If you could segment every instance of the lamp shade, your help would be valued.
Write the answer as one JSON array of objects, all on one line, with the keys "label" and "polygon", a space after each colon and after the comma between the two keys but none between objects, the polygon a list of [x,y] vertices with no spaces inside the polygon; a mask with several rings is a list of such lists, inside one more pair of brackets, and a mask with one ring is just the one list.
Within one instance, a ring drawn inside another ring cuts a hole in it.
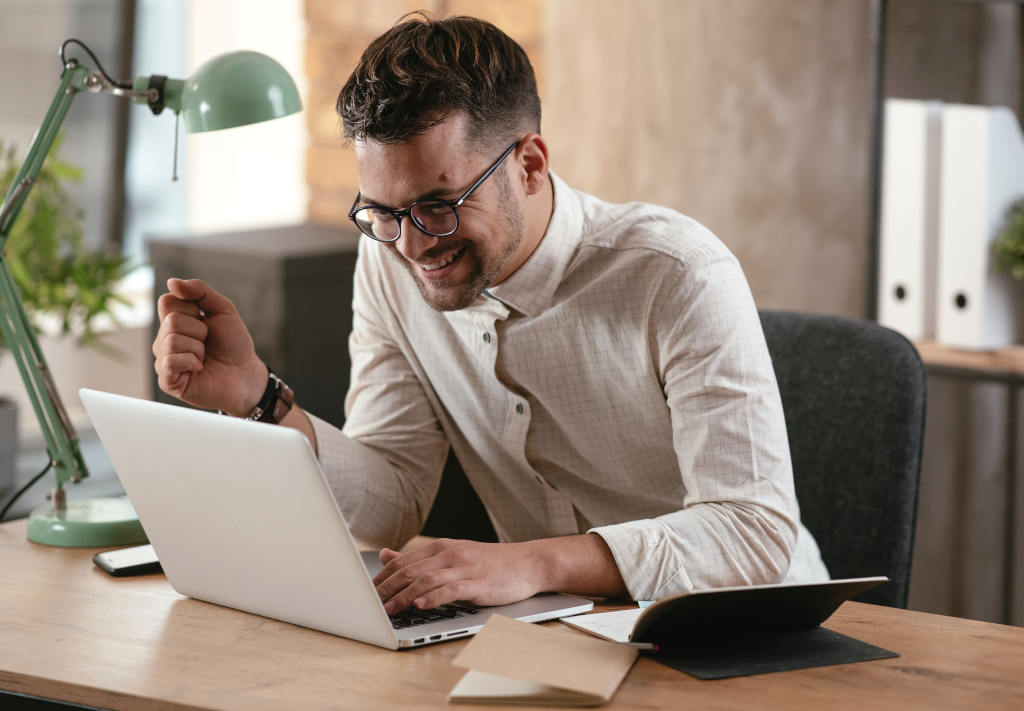
[{"label": "lamp shade", "polygon": [[261,122],[301,111],[301,103],[296,86],[287,71],[275,60],[261,53],[250,51],[237,51],[218,56],[202,64],[185,83],[181,96],[181,110],[186,132],[204,132]]}]

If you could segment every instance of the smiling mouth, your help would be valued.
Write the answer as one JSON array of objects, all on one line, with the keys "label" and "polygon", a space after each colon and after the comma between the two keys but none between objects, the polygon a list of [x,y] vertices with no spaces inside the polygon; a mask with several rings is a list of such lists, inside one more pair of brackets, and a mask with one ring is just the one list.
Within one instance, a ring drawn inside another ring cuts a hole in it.
[{"label": "smiling mouth", "polygon": [[427,272],[431,272],[439,270],[449,265],[465,252],[465,247],[462,248],[450,253],[441,259],[437,261],[429,263],[416,263],[420,268]]}]

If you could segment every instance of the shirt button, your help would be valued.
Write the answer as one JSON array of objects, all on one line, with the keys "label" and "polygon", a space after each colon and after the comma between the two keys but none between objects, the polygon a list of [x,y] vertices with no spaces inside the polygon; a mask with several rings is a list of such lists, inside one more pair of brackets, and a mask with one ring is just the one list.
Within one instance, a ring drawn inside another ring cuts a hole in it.
[{"label": "shirt button", "polygon": [[524,407],[522,403],[517,403],[515,407],[516,413],[522,415],[524,412]]},{"label": "shirt button", "polygon": [[490,333],[486,332],[485,332],[482,337],[484,342],[486,343],[490,343],[491,341],[491,337]]}]

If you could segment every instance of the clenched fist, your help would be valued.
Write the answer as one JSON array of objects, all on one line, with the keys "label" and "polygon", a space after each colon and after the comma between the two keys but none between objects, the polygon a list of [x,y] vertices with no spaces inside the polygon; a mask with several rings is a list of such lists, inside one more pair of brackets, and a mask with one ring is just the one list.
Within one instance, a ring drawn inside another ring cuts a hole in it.
[{"label": "clenched fist", "polygon": [[267,382],[267,367],[256,355],[251,336],[232,302],[199,279],[186,280],[173,278],[167,281],[168,293],[162,295],[158,301],[159,330],[152,347],[159,387],[166,393],[197,407],[222,410],[236,416],[246,416],[260,400]]}]

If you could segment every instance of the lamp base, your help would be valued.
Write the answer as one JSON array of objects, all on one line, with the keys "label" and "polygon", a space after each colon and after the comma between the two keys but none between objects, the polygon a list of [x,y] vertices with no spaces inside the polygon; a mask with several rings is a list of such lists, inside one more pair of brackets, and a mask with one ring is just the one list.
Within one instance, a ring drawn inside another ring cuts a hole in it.
[{"label": "lamp base", "polygon": [[147,543],[147,537],[127,496],[113,498],[102,498],[68,501],[64,510],[56,511],[51,503],[38,507],[30,513],[28,525],[28,539],[37,543],[61,547],[104,547]]}]

